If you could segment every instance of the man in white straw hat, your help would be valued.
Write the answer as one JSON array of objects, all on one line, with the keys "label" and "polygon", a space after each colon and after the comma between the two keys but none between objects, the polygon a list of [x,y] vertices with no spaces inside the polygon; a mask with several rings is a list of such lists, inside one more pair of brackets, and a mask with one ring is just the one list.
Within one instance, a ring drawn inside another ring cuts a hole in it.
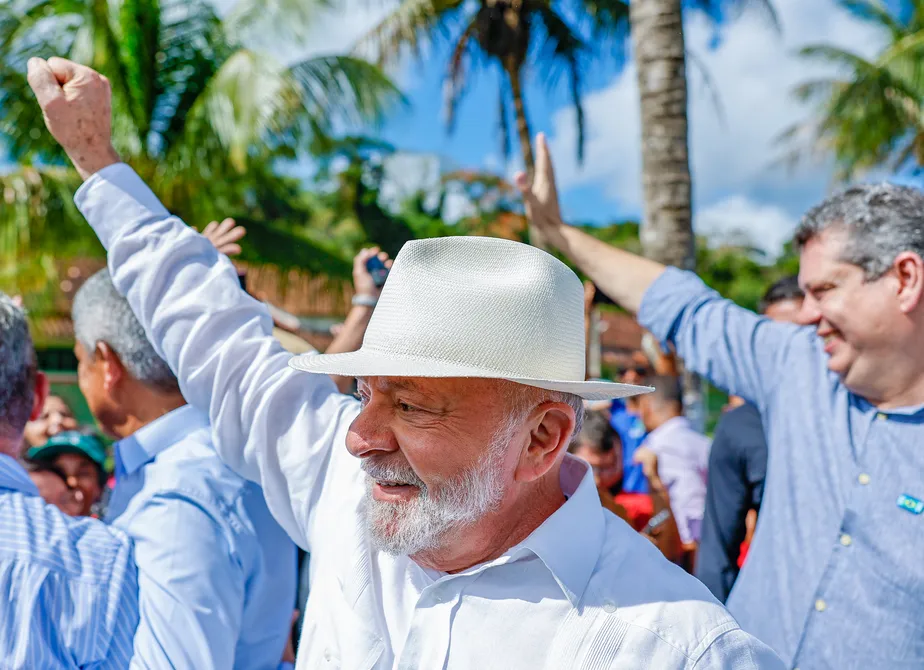
[{"label": "man in white straw hat", "polygon": [[[565,454],[572,433],[582,417],[582,400],[622,397],[646,391],[642,387],[584,381],[583,287],[575,275],[553,257],[525,245],[494,239],[458,238],[410,242],[397,257],[359,352],[292,357],[271,336],[272,322],[265,308],[240,291],[232,265],[206,240],[169,213],[110,146],[109,83],[91,70],[62,59],[31,60],[28,75],[51,130],[86,181],[75,199],[108,251],[113,283],[125,294],[152,341],[177,374],[186,399],[210,414],[217,450],[231,467],[262,485],[272,512],[295,540],[311,552],[312,583],[298,662],[300,668],[506,668],[782,668],[770,649],[746,634],[697,581],[663,559],[651,544],[601,507],[588,465]],[[327,374],[358,376],[362,403],[337,393]]]}]

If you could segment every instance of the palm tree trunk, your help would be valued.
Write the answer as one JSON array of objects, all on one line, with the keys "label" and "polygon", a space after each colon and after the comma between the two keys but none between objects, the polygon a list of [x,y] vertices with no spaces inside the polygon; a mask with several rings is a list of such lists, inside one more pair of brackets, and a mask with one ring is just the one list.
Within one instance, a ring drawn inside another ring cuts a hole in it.
[{"label": "palm tree trunk", "polygon": [[[629,3],[631,30],[641,107],[641,140],[644,213],[640,235],[644,255],[660,262],[691,270],[695,269],[695,239],[692,228],[692,194],[688,150],[687,88],[681,0],[633,0]],[[685,412],[699,430],[704,430],[705,416],[702,379],[684,368],[683,379]]]},{"label": "palm tree trunk", "polygon": [[[526,173],[531,180],[535,170],[535,163],[531,140],[531,133],[526,112],[525,101],[523,97],[521,81],[521,65],[512,63],[505,66],[505,70],[508,76],[511,89],[515,119],[516,129]],[[540,232],[530,224],[529,229],[530,244],[544,250],[547,245]]]},{"label": "palm tree trunk", "polygon": [[662,263],[693,269],[695,261],[691,214],[691,181],[688,154],[687,89],[681,0],[633,0],[630,4],[631,30],[641,104],[641,137],[644,213],[641,239],[644,255]]}]

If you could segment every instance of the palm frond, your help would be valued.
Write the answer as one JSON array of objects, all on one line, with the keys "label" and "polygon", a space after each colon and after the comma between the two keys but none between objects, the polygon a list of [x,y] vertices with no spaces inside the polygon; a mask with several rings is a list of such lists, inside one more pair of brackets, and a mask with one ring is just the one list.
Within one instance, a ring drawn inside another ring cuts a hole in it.
[{"label": "palm frond", "polygon": [[403,0],[395,10],[358,41],[353,52],[366,55],[371,54],[380,66],[395,61],[404,49],[409,49],[414,56],[419,58],[424,44],[434,42],[441,37],[448,38],[447,29],[443,24],[449,22],[457,10],[463,7],[465,0]]},{"label": "palm frond", "polygon": [[899,20],[894,15],[883,3],[876,0],[839,0],[838,4],[853,14],[871,23],[876,24],[889,32],[892,37],[892,41],[899,39],[907,32],[907,27]]},{"label": "palm frond", "polygon": [[296,125],[300,119],[310,119],[310,126],[329,133],[343,126],[376,124],[382,121],[385,114],[396,106],[407,105],[407,100],[395,85],[380,68],[362,59],[350,56],[330,55],[315,57],[290,67],[289,72],[296,85],[294,92],[300,104],[294,115]]},{"label": "palm frond", "polygon": [[300,42],[308,37],[318,15],[333,4],[330,0],[238,0],[222,23],[229,37],[235,42],[248,44],[251,48],[262,47],[283,42]]},{"label": "palm frond", "polygon": [[477,38],[478,25],[475,20],[467,25],[457,41],[450,59],[447,74],[444,80],[444,96],[447,119],[447,127],[450,132],[454,129],[455,115],[458,103],[468,89],[471,83],[469,78],[471,61],[478,56]]},{"label": "palm frond", "polygon": [[625,49],[629,30],[629,9],[628,2],[621,0],[582,0],[581,6],[584,11],[580,16],[586,17],[585,22],[577,27],[582,28],[582,34],[590,35],[590,42],[599,50],[616,51],[621,58]]}]

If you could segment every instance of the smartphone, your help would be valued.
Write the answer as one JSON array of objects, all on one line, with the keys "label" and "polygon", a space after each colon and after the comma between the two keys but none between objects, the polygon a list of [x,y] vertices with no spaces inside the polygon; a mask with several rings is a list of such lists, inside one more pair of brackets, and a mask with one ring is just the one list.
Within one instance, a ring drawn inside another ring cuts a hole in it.
[{"label": "smartphone", "polygon": [[389,272],[382,261],[376,256],[374,256],[366,261],[366,266],[372,277],[374,283],[376,287],[381,288],[385,283]]}]

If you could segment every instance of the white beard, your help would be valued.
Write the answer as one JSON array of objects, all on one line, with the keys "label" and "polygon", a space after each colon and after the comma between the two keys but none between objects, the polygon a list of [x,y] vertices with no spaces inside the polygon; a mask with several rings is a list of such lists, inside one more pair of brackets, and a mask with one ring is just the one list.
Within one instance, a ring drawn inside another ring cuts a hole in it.
[{"label": "white beard", "polygon": [[[484,457],[474,467],[440,486],[438,490],[430,490],[406,462],[400,466],[377,464],[366,458],[362,466],[366,474],[366,496],[364,502],[364,511],[368,533],[374,548],[395,555],[412,555],[439,547],[442,539],[448,531],[476,522],[499,505],[505,493],[502,466],[511,435],[510,425],[505,425],[493,438]],[[372,488],[375,480],[403,482],[418,487],[419,494],[408,502],[393,503],[375,500],[372,496]]]}]

